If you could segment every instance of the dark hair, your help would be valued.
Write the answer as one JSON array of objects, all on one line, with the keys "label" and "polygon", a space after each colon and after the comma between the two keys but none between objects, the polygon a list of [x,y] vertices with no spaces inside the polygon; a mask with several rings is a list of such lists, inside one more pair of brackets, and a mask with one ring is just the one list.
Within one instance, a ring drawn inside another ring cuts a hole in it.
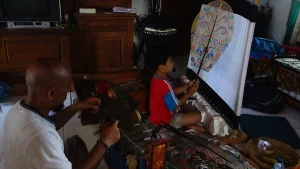
[{"label": "dark hair", "polygon": [[166,65],[166,63],[169,57],[169,53],[165,48],[161,47],[155,47],[157,48],[152,48],[152,49],[147,51],[146,55],[149,65],[148,63],[149,68],[156,71],[160,65]]}]

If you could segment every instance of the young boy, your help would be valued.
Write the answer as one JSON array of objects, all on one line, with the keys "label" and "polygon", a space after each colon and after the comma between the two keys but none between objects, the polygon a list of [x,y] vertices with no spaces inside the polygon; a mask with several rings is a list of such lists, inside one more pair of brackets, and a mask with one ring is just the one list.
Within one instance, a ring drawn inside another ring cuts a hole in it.
[{"label": "young boy", "polygon": [[[149,120],[156,125],[170,124],[172,127],[179,128],[198,124],[201,120],[201,112],[178,113],[179,107],[186,103],[189,97],[197,91],[199,87],[199,83],[192,81],[188,84],[174,88],[172,84],[168,79],[167,74],[173,71],[174,64],[172,60],[168,55],[166,51],[162,49],[158,49],[157,53],[155,57],[155,61],[152,61],[151,67],[156,70],[156,71],[152,78],[150,88],[150,114]],[[187,92],[178,100],[175,96],[185,92],[187,89]]]}]

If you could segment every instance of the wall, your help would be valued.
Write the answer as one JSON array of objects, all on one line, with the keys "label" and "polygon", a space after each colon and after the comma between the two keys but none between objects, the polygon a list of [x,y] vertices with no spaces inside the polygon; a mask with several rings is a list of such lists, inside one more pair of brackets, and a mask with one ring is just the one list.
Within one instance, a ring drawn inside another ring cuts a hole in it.
[{"label": "wall", "polygon": [[[135,8],[136,10],[136,14],[139,15],[146,15],[148,14],[148,10],[147,3],[148,0],[132,0],[132,8]],[[138,46],[139,42],[136,36],[134,37],[134,41]]]},{"label": "wall", "polygon": [[[149,0],[132,0],[132,8],[135,8],[136,10],[136,14],[139,15],[147,15],[148,13],[148,9],[147,4],[148,6],[147,1]],[[140,60],[144,58],[143,54],[142,53],[139,57],[138,65],[141,66],[143,66],[143,60]],[[139,47],[140,42],[139,41],[135,35],[134,37],[134,41],[136,46]]]},{"label": "wall", "polygon": [[[292,1],[293,0],[269,0],[270,6],[274,7],[273,8],[273,17],[271,23],[270,39],[272,39],[276,41],[281,44],[283,43],[284,37],[285,36],[287,23],[291,7]],[[260,0],[259,4],[262,5],[269,1],[267,0]]]},{"label": "wall", "polygon": [[300,41],[300,37],[299,35],[300,31],[299,27],[300,29],[300,11],[298,15],[298,16],[294,29],[291,39],[290,44],[294,44],[292,45],[296,44],[296,40],[298,42]]},{"label": "wall", "polygon": [[146,14],[148,14],[147,3],[148,0],[132,0],[132,8],[135,8],[136,10],[137,15]]}]

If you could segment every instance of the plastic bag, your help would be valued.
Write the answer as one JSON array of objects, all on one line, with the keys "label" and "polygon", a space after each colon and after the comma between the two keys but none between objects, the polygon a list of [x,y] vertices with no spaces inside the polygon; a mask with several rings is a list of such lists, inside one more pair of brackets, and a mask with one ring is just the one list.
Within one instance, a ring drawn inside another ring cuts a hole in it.
[{"label": "plastic bag", "polygon": [[12,89],[12,87],[6,83],[1,81],[0,82],[0,98],[8,97]]}]

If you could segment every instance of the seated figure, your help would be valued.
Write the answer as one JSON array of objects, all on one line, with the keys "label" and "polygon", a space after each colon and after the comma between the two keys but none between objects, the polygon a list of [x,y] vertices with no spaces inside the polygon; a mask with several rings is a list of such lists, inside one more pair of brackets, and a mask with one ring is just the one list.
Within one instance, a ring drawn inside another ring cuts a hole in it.
[{"label": "seated figure", "polygon": [[[192,96],[197,91],[199,87],[199,83],[192,81],[185,85],[174,87],[167,75],[173,71],[174,64],[171,57],[170,57],[165,49],[161,48],[157,48],[156,51],[155,60],[151,60],[151,67],[156,70],[152,78],[150,88],[150,115],[149,120],[156,125],[160,125],[169,124],[175,128],[179,128],[191,126],[200,124],[201,120],[201,112],[188,112],[182,113],[180,110],[180,106],[184,105],[191,95]],[[175,97],[181,94],[183,95],[179,98]]]}]

